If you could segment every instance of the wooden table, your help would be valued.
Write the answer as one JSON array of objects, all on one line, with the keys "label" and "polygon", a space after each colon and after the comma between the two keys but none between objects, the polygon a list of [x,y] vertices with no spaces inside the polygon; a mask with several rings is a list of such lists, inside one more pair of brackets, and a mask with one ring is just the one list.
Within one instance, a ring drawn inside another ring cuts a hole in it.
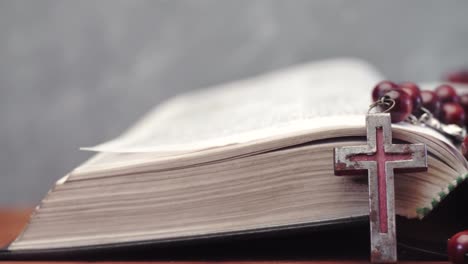
[{"label": "wooden table", "polygon": [[[29,216],[32,211],[31,209],[17,209],[12,208],[8,209],[0,209],[0,247],[3,247],[7,245],[18,235],[26,224],[28,220]],[[243,261],[242,264],[303,264],[316,263],[318,264],[333,263],[333,261],[322,261],[318,262],[310,261],[293,262],[287,261],[283,261],[277,262],[273,261],[263,262],[259,262]],[[209,262],[140,262],[132,262],[134,263],[138,263],[140,264],[145,263],[174,264],[172,263],[183,264],[198,264],[211,263]],[[366,263],[366,261],[350,261],[345,263]],[[11,262],[14,263],[47,263],[45,262]],[[79,262],[53,262],[57,264],[62,263],[81,263]],[[223,264],[236,264],[236,262],[223,262]],[[117,263],[115,262],[102,262],[105,263]],[[437,262],[440,263],[447,263],[445,262]],[[133,263],[131,262],[124,262],[127,263]],[[415,262],[418,263],[424,263],[422,262]],[[437,263],[436,261],[431,263]]]},{"label": "wooden table", "polygon": [[14,240],[21,231],[26,224],[32,211],[31,209],[17,209],[12,208],[8,209],[0,209],[0,248],[2,248],[9,244],[13,240]]}]

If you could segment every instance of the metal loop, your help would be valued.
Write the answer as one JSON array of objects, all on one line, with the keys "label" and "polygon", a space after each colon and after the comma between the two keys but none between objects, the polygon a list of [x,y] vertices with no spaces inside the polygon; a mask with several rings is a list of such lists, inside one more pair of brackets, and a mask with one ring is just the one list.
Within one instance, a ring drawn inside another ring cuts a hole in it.
[{"label": "metal loop", "polygon": [[421,112],[422,111],[426,114],[430,116],[431,118],[433,117],[433,113],[431,111],[426,108],[422,106],[420,108]]},{"label": "metal loop", "polygon": [[420,123],[420,121],[415,115],[411,114],[407,117],[406,121],[414,125],[416,125]]},{"label": "metal loop", "polygon": [[383,96],[376,101],[369,105],[368,114],[374,108],[380,106],[384,106],[387,108],[381,113],[387,113],[392,110],[395,106],[396,103],[395,100],[387,96]]}]

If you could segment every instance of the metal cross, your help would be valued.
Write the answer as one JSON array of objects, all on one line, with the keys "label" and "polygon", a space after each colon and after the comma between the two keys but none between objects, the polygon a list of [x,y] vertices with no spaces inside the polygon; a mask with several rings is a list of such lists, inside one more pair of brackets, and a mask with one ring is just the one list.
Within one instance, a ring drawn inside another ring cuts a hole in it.
[{"label": "metal cross", "polygon": [[394,172],[427,170],[427,153],[425,144],[392,144],[391,123],[390,114],[386,113],[377,113],[375,114],[368,114],[366,118],[367,136],[367,145],[339,147],[334,149],[334,165],[335,175],[345,175],[368,174],[370,231],[371,235],[371,262],[397,262],[395,226],[394,189]]}]

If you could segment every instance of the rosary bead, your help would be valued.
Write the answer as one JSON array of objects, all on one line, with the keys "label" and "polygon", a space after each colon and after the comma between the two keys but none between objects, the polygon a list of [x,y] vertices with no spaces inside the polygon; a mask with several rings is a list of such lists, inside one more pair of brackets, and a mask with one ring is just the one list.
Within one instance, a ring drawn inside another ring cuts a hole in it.
[{"label": "rosary bead", "polygon": [[468,94],[464,94],[460,96],[459,97],[460,105],[462,106],[465,112],[465,126],[467,126],[468,128],[468,116],[466,116],[468,113]]},{"label": "rosary bead", "polygon": [[468,136],[465,136],[465,137],[462,143],[461,148],[462,153],[466,160],[467,159],[468,161]]},{"label": "rosary bead", "polygon": [[374,102],[381,98],[387,92],[398,88],[398,85],[390,81],[381,81],[375,86],[372,92],[372,98]]},{"label": "rosary bead", "polygon": [[406,92],[408,94],[409,94],[413,102],[413,112],[416,112],[421,107],[422,101],[420,88],[415,83],[409,82],[406,82],[399,84],[399,88]]},{"label": "rosary bead", "polygon": [[391,119],[392,123],[395,123],[400,122],[404,120],[412,113],[413,108],[412,99],[407,93],[400,89],[395,89],[385,93],[385,97],[386,96],[395,101],[395,105],[394,106],[390,111]]},{"label": "rosary bead", "polygon": [[450,82],[466,84],[468,84],[468,69],[464,69],[466,70],[462,70],[454,72],[448,74],[445,79]]},{"label": "rosary bead", "polygon": [[468,110],[468,93],[466,93],[459,96],[459,102],[464,108],[464,109]]},{"label": "rosary bead", "polygon": [[455,90],[452,86],[444,84],[437,87],[435,90],[442,104],[445,103],[449,102],[453,102],[458,103],[459,99],[457,94]]},{"label": "rosary bead", "polygon": [[434,116],[434,117],[438,118],[440,114],[441,103],[438,96],[437,95],[434,91],[426,90],[422,90],[421,93],[422,103],[422,107],[423,107],[430,111]]},{"label": "rosary bead", "polygon": [[443,104],[441,110],[441,115],[440,117],[442,122],[448,124],[455,124],[460,126],[464,126],[465,122],[465,112],[463,108],[460,104],[451,102],[449,102]]},{"label": "rosary bead", "polygon": [[447,249],[447,251],[449,259],[452,263],[459,264],[467,264],[468,262],[468,256],[467,258],[468,250],[468,230],[457,233],[448,240]]}]

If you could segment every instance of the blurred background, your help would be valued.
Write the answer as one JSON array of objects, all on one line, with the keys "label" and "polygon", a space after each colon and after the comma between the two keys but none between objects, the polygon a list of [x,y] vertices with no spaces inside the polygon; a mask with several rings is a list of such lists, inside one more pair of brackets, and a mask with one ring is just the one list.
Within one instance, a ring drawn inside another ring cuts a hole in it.
[{"label": "blurred background", "polygon": [[304,62],[342,56],[358,57],[368,61],[390,79],[399,80],[430,81],[439,79],[443,73],[468,65],[468,1],[329,1],[105,1],[12,1],[0,1],[0,206],[30,206],[37,203],[56,180],[87,159],[92,154],[77,150],[82,146],[90,146],[115,137],[151,108],[165,99],[181,92],[247,77]]}]

